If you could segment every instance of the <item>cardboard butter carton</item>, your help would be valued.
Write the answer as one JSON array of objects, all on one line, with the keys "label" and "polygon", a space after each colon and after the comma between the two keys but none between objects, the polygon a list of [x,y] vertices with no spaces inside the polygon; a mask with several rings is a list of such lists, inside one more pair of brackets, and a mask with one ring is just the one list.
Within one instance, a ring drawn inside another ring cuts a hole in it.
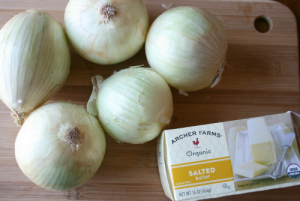
[{"label": "cardboard butter carton", "polygon": [[229,195],[245,193],[292,186],[300,184],[300,161],[298,143],[299,138],[300,118],[298,114],[291,112],[246,119],[169,130],[164,131],[158,140],[158,163],[161,181],[165,194],[172,200],[196,200],[219,197]]}]

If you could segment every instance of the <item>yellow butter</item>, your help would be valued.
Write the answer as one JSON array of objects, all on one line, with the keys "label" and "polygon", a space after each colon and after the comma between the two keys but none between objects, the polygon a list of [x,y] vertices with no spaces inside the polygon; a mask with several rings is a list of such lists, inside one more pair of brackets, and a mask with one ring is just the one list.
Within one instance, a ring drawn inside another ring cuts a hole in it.
[{"label": "yellow butter", "polygon": [[267,165],[267,166],[276,164],[277,160],[276,161],[276,156],[274,142],[268,127],[264,118],[262,117],[257,117],[259,118],[254,118],[250,119],[247,121],[248,129],[249,143],[252,155],[254,162],[256,162],[263,165]]}]

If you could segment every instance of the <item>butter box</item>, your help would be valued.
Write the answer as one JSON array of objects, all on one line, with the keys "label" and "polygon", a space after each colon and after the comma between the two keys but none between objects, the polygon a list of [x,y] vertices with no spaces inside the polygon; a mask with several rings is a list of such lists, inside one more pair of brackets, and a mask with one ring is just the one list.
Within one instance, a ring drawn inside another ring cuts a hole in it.
[{"label": "butter box", "polygon": [[[300,115],[293,112],[285,113],[260,117],[223,122],[176,129],[165,130],[158,139],[158,164],[162,186],[167,197],[173,200],[197,200],[265,190],[300,185],[300,172],[299,141]],[[285,155],[284,148],[288,148]],[[279,160],[283,157],[283,161]]]}]

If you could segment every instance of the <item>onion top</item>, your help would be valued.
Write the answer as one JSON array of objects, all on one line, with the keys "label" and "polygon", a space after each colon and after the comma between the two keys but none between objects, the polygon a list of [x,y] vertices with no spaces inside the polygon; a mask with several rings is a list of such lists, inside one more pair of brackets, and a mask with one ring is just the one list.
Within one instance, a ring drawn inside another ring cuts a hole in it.
[{"label": "onion top", "polygon": [[44,105],[31,113],[19,132],[15,144],[15,154],[17,162],[20,168],[25,175],[36,184],[44,188],[51,190],[57,190],[61,191],[74,188],[82,184],[91,178],[100,166],[104,156],[106,145],[104,133],[97,119],[88,113],[84,107],[64,102],[57,102]]},{"label": "onion top", "polygon": [[146,39],[146,35],[149,27],[149,22],[147,10],[142,0],[88,0],[70,0],[66,8],[65,15],[65,23],[67,35],[73,47],[77,53],[86,59],[95,63],[102,64],[113,64],[121,62],[128,59],[137,53],[142,47]]}]

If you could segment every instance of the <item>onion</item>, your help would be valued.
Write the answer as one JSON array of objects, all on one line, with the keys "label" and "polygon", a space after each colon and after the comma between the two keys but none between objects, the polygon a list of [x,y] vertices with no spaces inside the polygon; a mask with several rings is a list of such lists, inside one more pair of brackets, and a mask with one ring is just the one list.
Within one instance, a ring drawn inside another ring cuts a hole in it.
[{"label": "onion", "polygon": [[137,53],[142,47],[146,39],[146,35],[149,27],[149,22],[147,10],[142,0],[88,0],[70,0],[66,8],[65,15],[65,20],[66,32],[69,39],[76,52],[87,60],[100,64],[113,64],[121,62],[128,59]]},{"label": "onion", "polygon": [[226,35],[221,23],[214,16],[207,12],[193,7],[177,7],[166,11],[156,19],[150,28],[146,42],[146,56],[151,67],[157,72],[172,86],[183,91],[195,91],[206,87],[210,85],[214,86],[220,81],[224,66],[226,62],[227,42]]},{"label": "onion", "polygon": [[17,162],[23,173],[36,184],[46,189],[63,191],[74,188],[82,184],[91,178],[100,166],[104,156],[106,145],[104,133],[97,119],[88,113],[84,107],[65,102],[58,102],[45,105],[32,112],[21,128],[17,137],[15,144],[15,154]]},{"label": "onion", "polygon": [[161,76],[149,68],[131,68],[122,70],[114,74],[102,83],[103,79],[101,76],[97,76],[91,79],[94,85],[94,89],[88,104],[88,112],[99,117],[99,119],[105,131],[117,141],[135,144],[140,144],[151,140],[158,136],[162,130],[170,121],[173,111],[173,101],[171,92],[169,86]]},{"label": "onion", "polygon": [[32,9],[15,16],[4,25],[0,32],[0,98],[10,109],[13,113],[16,125],[21,125],[28,114],[48,100],[53,95],[60,90],[69,73],[71,60],[70,58],[69,47],[63,30],[61,26],[52,16],[45,12],[40,10]]}]

